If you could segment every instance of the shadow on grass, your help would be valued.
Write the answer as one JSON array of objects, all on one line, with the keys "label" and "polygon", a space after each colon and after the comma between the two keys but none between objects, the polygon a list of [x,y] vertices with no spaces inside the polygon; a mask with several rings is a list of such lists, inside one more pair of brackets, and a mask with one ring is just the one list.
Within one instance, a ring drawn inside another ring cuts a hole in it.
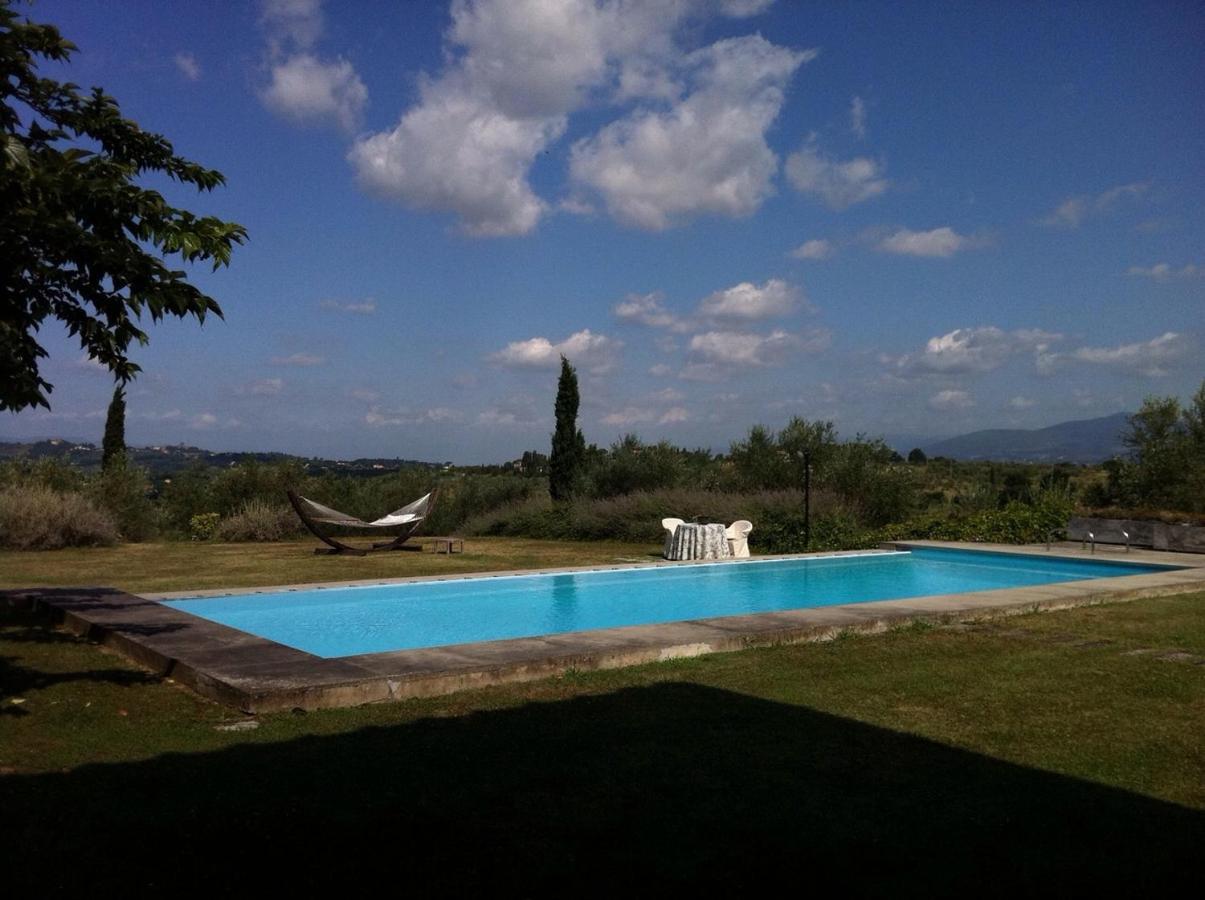
[{"label": "shadow on grass", "polygon": [[0,778],[0,807],[8,824],[6,887],[15,896],[221,884],[224,891],[250,879],[341,891],[375,878],[408,893],[545,893],[585,887],[590,894],[623,887],[645,895],[656,885],[714,891],[755,887],[781,875],[798,887],[836,882],[848,890],[1002,893],[1099,888],[1149,891],[1200,871],[1193,862],[1205,837],[1205,815],[1128,792],[1022,767],[832,715],[691,684],[669,683],[597,696],[272,743],[246,743],[213,753],[165,756],[138,763],[88,766],[68,773]]}]

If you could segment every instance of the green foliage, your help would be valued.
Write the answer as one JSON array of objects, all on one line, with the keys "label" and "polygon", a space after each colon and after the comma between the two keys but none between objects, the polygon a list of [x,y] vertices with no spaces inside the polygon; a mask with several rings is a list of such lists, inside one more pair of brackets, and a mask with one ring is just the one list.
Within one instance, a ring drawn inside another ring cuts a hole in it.
[{"label": "green foliage", "polygon": [[159,528],[159,512],[148,497],[149,485],[144,471],[130,464],[124,454],[120,454],[110,461],[110,465],[88,483],[87,494],[95,504],[105,510],[113,517],[124,541],[139,542],[155,537]]},{"label": "green foliage", "polygon": [[166,315],[203,320],[208,314],[222,315],[217,302],[186,281],[186,273],[170,268],[164,256],[176,256],[185,263],[211,261],[215,268],[228,263],[233,246],[246,240],[242,226],[170,206],[161,194],[136,184],[146,173],[159,173],[205,192],[224,184],[223,176],[176,155],[170,142],[123,117],[115,100],[96,87],[84,94],[77,86],[38,75],[40,62],[66,63],[77,48],[54,27],[21,19],[6,0],[0,0],[0,205],[0,375],[0,411],[46,406],[53,386],[41,376],[39,361],[48,354],[35,338],[47,318],[58,318],[89,356],[109,368],[122,383],[139,371],[128,355],[130,343],[148,341],[139,323],[144,313],[156,322]]},{"label": "green foliage", "polygon": [[563,355],[555,404],[555,424],[549,461],[549,490],[553,500],[567,500],[573,497],[580,485],[585,454],[584,438],[576,423],[580,400],[575,369]]},{"label": "green foliage", "polygon": [[102,442],[102,468],[108,468],[119,456],[123,456],[126,452],[125,435],[125,417],[126,409],[124,385],[119,384],[115,389],[107,413]]},{"label": "green foliage", "polygon": [[909,453],[907,457],[907,462],[910,464],[925,464],[927,461],[927,457],[923,450],[919,448],[913,448]]},{"label": "green foliage", "polygon": [[207,541],[212,539],[216,536],[221,516],[217,513],[200,513],[192,516],[189,521],[189,536],[192,541]]},{"label": "green foliage", "polygon": [[1161,509],[1175,509],[1191,513],[1205,512],[1205,380],[1185,408],[1176,397],[1148,397],[1138,412],[1130,418],[1128,432],[1122,437],[1131,454],[1128,459],[1113,460],[1106,464],[1106,481],[1093,486],[1085,493],[1084,502],[1091,507],[1141,507]]},{"label": "green foliage", "polygon": [[289,506],[269,504],[257,498],[245,503],[236,513],[220,522],[217,528],[217,535],[220,540],[228,542],[273,542],[282,540],[300,533],[301,527],[294,511]]},{"label": "green foliage", "polygon": [[62,493],[77,492],[83,490],[86,480],[82,470],[54,458],[46,457],[39,459],[17,458],[0,464],[0,487],[9,486],[40,486]]},{"label": "green foliage", "polygon": [[44,485],[32,484],[10,485],[0,488],[0,547],[16,550],[51,550],[66,547],[111,545],[117,542],[119,536],[117,527],[109,515],[80,494],[60,492]]}]

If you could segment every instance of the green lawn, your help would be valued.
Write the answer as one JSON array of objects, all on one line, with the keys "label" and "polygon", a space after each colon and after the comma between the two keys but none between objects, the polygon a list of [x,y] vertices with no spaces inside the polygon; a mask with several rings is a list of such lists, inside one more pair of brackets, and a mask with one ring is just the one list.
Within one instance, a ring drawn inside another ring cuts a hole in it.
[{"label": "green lawn", "polygon": [[[1054,886],[1147,892],[1200,876],[1196,860],[1205,840],[1205,593],[936,628],[920,626],[819,644],[753,650],[367,708],[262,716],[252,732],[215,731],[241,716],[142,673],[94,645],[52,630],[22,611],[7,610],[0,634],[0,804],[6,825],[4,878],[11,896],[147,891],[202,885],[233,891],[239,878],[268,878],[273,888],[344,889],[383,876],[400,891],[427,893],[543,893],[579,888],[752,890],[774,875],[802,887],[836,879],[845,890],[1011,893],[1054,890]],[[72,572],[116,572],[122,547]],[[178,575],[146,570],[121,586],[160,585]],[[313,561],[299,555],[294,581],[311,577]],[[398,567],[449,563],[407,554]],[[226,549],[202,547],[210,567]]]},{"label": "green lawn", "polygon": [[379,553],[363,557],[316,555],[311,550],[320,544],[314,539],[268,544],[238,544],[161,542],[41,552],[0,551],[0,589],[36,586],[107,586],[134,592],[149,592],[402,577],[517,569],[614,563],[618,560],[651,562],[661,558],[660,546],[614,542],[566,542],[512,538],[470,538],[465,541],[465,552],[449,555],[431,553],[428,545],[419,551]]}]

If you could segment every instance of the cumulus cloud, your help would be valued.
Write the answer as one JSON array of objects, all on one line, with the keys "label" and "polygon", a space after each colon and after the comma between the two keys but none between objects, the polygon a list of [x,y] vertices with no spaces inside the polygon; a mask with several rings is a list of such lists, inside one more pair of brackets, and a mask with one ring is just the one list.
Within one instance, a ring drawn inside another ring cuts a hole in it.
[{"label": "cumulus cloud", "polygon": [[1167,376],[1176,365],[1190,356],[1194,346],[1193,341],[1187,335],[1170,331],[1144,342],[1138,342],[1110,347],[1081,347],[1068,352],[1044,354],[1040,359],[1040,368],[1045,372],[1051,372],[1062,363],[1076,363],[1107,367],[1153,377]]},{"label": "cumulus cloud", "polygon": [[1096,195],[1086,194],[1069,197],[1049,214],[1040,220],[1040,224],[1071,229],[1077,228],[1088,218],[1106,213],[1116,207],[1120,201],[1137,199],[1143,195],[1150,186],[1150,182],[1135,182],[1114,187]]},{"label": "cumulus cloud", "polygon": [[674,330],[682,330],[687,326],[683,320],[665,308],[663,304],[664,296],[660,291],[647,294],[629,294],[613,308],[614,315],[621,320],[640,324],[655,328],[668,328]]},{"label": "cumulus cloud", "polygon": [[360,315],[371,315],[376,312],[377,306],[375,299],[369,298],[361,301],[342,301],[331,299],[319,301],[319,307],[324,310]]},{"label": "cumulus cloud", "polygon": [[358,127],[369,93],[351,62],[343,59],[324,59],[312,51],[322,34],[324,26],[320,0],[267,0],[263,3],[261,21],[267,34],[269,83],[260,92],[261,99],[268,108],[282,117],[300,124],[334,124],[346,131],[351,131]]},{"label": "cumulus cloud", "polygon": [[1025,329],[1006,331],[994,326],[956,329],[944,335],[931,337],[921,353],[907,355],[891,360],[901,373],[917,375],[982,373],[997,369],[1015,355],[1031,352],[1042,358],[1051,344],[1061,339],[1061,335],[1036,329]]},{"label": "cumulus cloud", "polygon": [[948,389],[940,391],[929,398],[928,403],[929,407],[938,411],[948,411],[966,409],[974,406],[975,402],[967,391]]},{"label": "cumulus cloud", "polygon": [[880,195],[890,186],[881,164],[867,157],[858,157],[842,162],[824,157],[812,143],[808,143],[789,156],[786,163],[786,173],[789,181],[800,192],[817,196],[831,209],[842,210]]},{"label": "cumulus cloud", "polygon": [[712,294],[702,300],[699,306],[699,314],[710,319],[729,320],[757,320],[788,315],[801,305],[807,305],[801,289],[780,279],[770,279],[760,286],[749,282],[743,282]]},{"label": "cumulus cloud", "polygon": [[[679,315],[665,308],[662,294],[658,292],[643,295],[631,294],[613,308],[614,315],[621,320],[682,333],[697,330],[711,324],[746,322],[786,316],[800,309],[813,311],[800,287],[780,279],[769,279],[763,283],[742,282],[727,288],[714,292],[701,300],[692,315]],[[663,350],[670,352],[676,348],[672,339],[667,338]]]},{"label": "cumulus cloud", "polygon": [[299,367],[312,367],[321,365],[325,363],[325,358],[321,356],[313,354],[299,352],[283,357],[274,357],[270,360],[273,365]]},{"label": "cumulus cloud", "polygon": [[[464,232],[485,237],[528,234],[552,208],[580,214],[594,208],[582,191],[595,191],[615,216],[640,227],[659,228],[696,213],[744,214],[758,205],[778,163],[763,141],[764,130],[777,114],[783,86],[805,54],[774,47],[759,37],[731,39],[685,54],[677,41],[685,23],[717,14],[740,17],[758,12],[767,5],[759,0],[715,4],[714,0],[462,0],[452,3],[443,70],[420,80],[418,101],[403,112],[396,126],[358,141],[347,155],[363,189],[414,208],[453,212]],[[534,160],[564,135],[570,116],[582,108],[635,102],[638,109],[573,148],[573,193],[559,204],[538,197],[527,177]],[[669,143],[659,148],[649,142],[657,136]],[[656,184],[668,175],[673,183]]]},{"label": "cumulus cloud", "polygon": [[959,234],[949,227],[941,227],[927,231],[913,231],[902,227],[879,242],[878,249],[889,253],[922,257],[932,257],[947,258],[957,252],[974,244],[973,239]]},{"label": "cumulus cloud", "polygon": [[850,119],[850,127],[855,136],[862,140],[866,135],[866,110],[864,102],[858,95],[852,98],[849,115]]},{"label": "cumulus cloud", "polygon": [[389,411],[374,406],[364,415],[364,422],[368,425],[375,427],[451,423],[463,422],[463,414],[456,410],[445,407],[437,407],[421,410],[406,409]]},{"label": "cumulus cloud", "polygon": [[511,342],[506,347],[490,356],[490,361],[502,367],[520,369],[550,369],[558,367],[562,354],[575,365],[593,374],[604,374],[616,365],[622,342],[602,334],[594,334],[587,328],[555,343],[544,337],[535,337],[522,341]]},{"label": "cumulus cloud", "polygon": [[418,102],[404,113],[395,128],[363,138],[348,154],[362,188],[416,208],[454,212],[466,233],[484,236],[520,235],[532,230],[549,207],[530,187],[526,174],[537,155],[563,134],[569,114],[622,68],[620,60],[627,59],[635,65],[644,52],[669,52],[671,31],[685,13],[680,4],[649,3],[634,5],[571,0],[553,4],[532,0],[467,0],[453,4],[451,25],[445,36],[449,62],[441,74],[420,81]]},{"label": "cumulus cloud", "polygon": [[173,58],[174,63],[183,77],[190,81],[194,82],[199,80],[202,74],[200,65],[196,58],[191,52],[182,51],[175,54]]},{"label": "cumulus cloud", "polygon": [[351,63],[345,60],[324,61],[312,55],[304,53],[295,55],[272,67],[270,84],[260,94],[266,106],[283,117],[304,124],[323,124],[334,123],[346,131],[353,131],[358,124],[368,97],[367,90]]},{"label": "cumulus cloud", "polygon": [[662,110],[641,108],[590,137],[579,141],[572,148],[570,170],[574,180],[599,192],[610,214],[627,225],[658,231],[703,213],[742,216],[752,213],[773,191],[772,180],[778,169],[778,158],[764,138],[782,107],[785,87],[797,68],[815,55],[814,51],[796,51],[774,45],[757,35],[723,40],[686,56],[685,73],[694,88],[682,101]]},{"label": "cumulus cloud", "polygon": [[693,361],[735,367],[760,367],[777,363],[791,350],[817,351],[826,348],[831,341],[831,333],[824,329],[814,329],[802,335],[793,334],[781,329],[777,329],[767,334],[727,331],[711,331],[693,336],[689,344],[689,351]]},{"label": "cumulus cloud", "polygon": [[1167,281],[1177,279],[1189,279],[1205,275],[1205,269],[1190,263],[1179,269],[1174,268],[1168,263],[1162,262],[1149,267],[1132,266],[1127,271],[1127,275],[1145,277],[1157,281]]},{"label": "cumulus cloud", "polygon": [[827,259],[834,255],[836,249],[832,242],[826,239],[812,239],[803,243],[793,250],[790,255],[796,259],[817,261]]}]

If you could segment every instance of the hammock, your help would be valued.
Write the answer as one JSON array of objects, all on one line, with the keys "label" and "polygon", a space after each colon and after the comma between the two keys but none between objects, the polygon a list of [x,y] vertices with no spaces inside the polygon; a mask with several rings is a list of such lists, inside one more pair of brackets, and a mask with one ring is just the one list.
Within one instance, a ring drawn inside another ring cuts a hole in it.
[{"label": "hammock", "polygon": [[[315,553],[338,553],[362,555],[379,550],[401,550],[407,539],[412,536],[432,509],[436,492],[429,493],[407,505],[373,521],[365,521],[303,497],[290,490],[286,492],[292,506],[307,529],[331,548],[316,548]],[[367,547],[357,547],[336,539],[319,526],[321,525],[370,529],[404,526],[404,530],[393,540],[375,543]]]}]

